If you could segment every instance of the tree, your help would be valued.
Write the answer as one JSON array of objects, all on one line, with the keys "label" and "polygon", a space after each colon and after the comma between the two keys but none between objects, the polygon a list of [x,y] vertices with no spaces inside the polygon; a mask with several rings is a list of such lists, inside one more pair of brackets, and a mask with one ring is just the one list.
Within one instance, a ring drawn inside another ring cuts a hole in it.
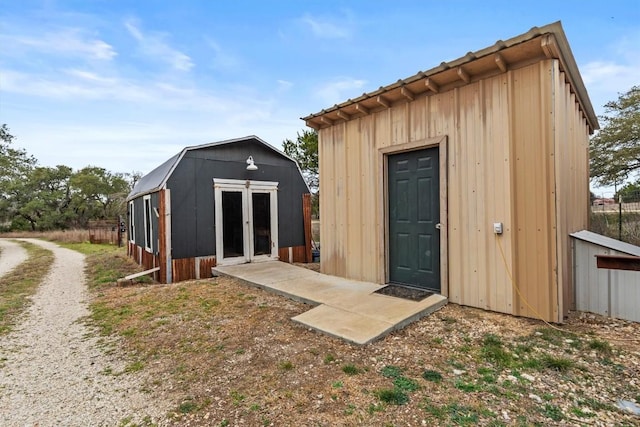
[{"label": "tree", "polygon": [[623,182],[629,177],[640,171],[640,86],[634,86],[628,92],[619,95],[618,100],[605,103],[606,115],[599,117],[604,124],[602,128],[590,141],[590,160],[591,178],[597,183],[605,186]]},{"label": "tree", "polygon": [[11,148],[15,137],[11,134],[7,124],[0,125],[0,226],[4,226],[11,223],[17,214],[18,206],[12,196],[15,192],[17,188],[23,184],[37,163],[35,158],[27,154],[25,150]]},{"label": "tree", "polygon": [[288,156],[296,160],[308,185],[313,193],[317,192],[319,187],[318,164],[318,136],[316,130],[303,130],[301,135],[299,132],[295,141],[288,139],[283,142],[283,150]]},{"label": "tree", "polygon": [[67,166],[56,166],[55,168],[47,167],[35,167],[24,181],[13,186],[11,200],[17,208],[16,215],[12,220],[12,229],[49,230],[66,228],[71,213],[68,208],[71,200],[71,192],[69,183],[73,170]]},{"label": "tree", "polygon": [[295,141],[287,139],[283,142],[283,147],[285,154],[296,160],[300,168],[304,178],[311,191],[312,214],[316,217],[319,217],[319,173],[318,150],[318,133],[314,130],[302,130],[302,136],[299,132]]},{"label": "tree", "polygon": [[614,198],[617,203],[621,198],[623,203],[635,203],[640,202],[640,181],[636,181],[635,183],[627,183],[615,194]]},{"label": "tree", "polygon": [[71,184],[73,192],[72,205],[76,218],[77,226],[86,227],[89,219],[112,219],[120,215],[126,214],[126,197],[131,188],[128,175],[120,173],[113,173],[99,167],[88,166],[75,173],[71,178]]}]

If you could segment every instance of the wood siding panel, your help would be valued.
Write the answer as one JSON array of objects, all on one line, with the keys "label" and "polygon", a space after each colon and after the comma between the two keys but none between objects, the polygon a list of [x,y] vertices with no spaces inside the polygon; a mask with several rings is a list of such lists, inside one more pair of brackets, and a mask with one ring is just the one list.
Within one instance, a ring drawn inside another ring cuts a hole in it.
[{"label": "wood siding panel", "polygon": [[197,259],[198,277],[200,279],[212,278],[212,273],[211,269],[216,266],[216,257],[201,257]]},{"label": "wood siding panel", "polygon": [[278,250],[278,256],[280,261],[288,263],[292,261],[289,258],[289,248],[287,247],[280,247]]},{"label": "wood siding panel", "polygon": [[195,279],[195,258],[187,258],[183,259],[172,259],[173,282],[177,282],[187,280]]},{"label": "wood siding panel", "polygon": [[293,258],[292,262],[300,263],[304,263],[307,262],[306,259],[306,247],[304,246],[294,246],[296,247],[292,247],[292,256]]}]

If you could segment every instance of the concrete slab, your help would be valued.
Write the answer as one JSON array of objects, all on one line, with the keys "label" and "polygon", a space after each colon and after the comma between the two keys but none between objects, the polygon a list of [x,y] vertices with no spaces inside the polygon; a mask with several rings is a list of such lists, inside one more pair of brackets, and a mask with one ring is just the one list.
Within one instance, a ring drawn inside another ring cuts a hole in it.
[{"label": "concrete slab", "polygon": [[313,309],[292,318],[292,320],[315,330],[361,345],[366,344],[374,340],[380,336],[380,332],[386,332],[392,330],[393,324],[359,314],[326,305],[321,305]]},{"label": "concrete slab", "polygon": [[356,281],[318,273],[308,269],[277,261],[228,266],[218,266],[213,269],[215,273],[234,277],[261,288],[299,301],[318,306],[292,319],[297,322],[311,328],[357,344],[366,344],[425,316],[447,304],[447,299],[441,295],[433,295],[419,302],[373,293],[384,285]]}]

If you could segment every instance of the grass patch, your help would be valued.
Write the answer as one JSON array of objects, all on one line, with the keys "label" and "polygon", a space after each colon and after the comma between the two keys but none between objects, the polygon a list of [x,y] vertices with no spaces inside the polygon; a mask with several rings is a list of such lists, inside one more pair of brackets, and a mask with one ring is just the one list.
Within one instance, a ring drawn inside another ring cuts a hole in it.
[{"label": "grass patch", "polygon": [[561,357],[557,357],[549,355],[544,355],[542,359],[542,366],[548,369],[554,370],[560,372],[565,372],[574,367],[576,363],[572,360],[567,358]]},{"label": "grass patch", "polygon": [[589,348],[598,352],[605,355],[610,355],[612,351],[612,350],[611,346],[609,342],[597,339],[592,339],[594,340],[589,341],[588,346]]},{"label": "grass patch", "polygon": [[292,362],[290,361],[284,361],[279,363],[279,369],[283,370],[284,371],[289,371],[293,370],[294,366]]},{"label": "grass patch", "polygon": [[389,378],[397,378],[401,376],[403,370],[400,368],[396,366],[390,365],[386,365],[381,371],[381,373],[384,377]]},{"label": "grass patch", "polygon": [[[103,290],[113,286],[119,279],[136,272],[142,271],[142,267],[135,263],[131,258],[127,257],[126,252],[124,248],[119,248],[113,245],[91,244],[71,244],[66,246],[71,249],[76,250],[86,255],[86,271],[88,279],[87,283],[90,290]],[[134,280],[137,283],[148,283],[152,282],[151,278],[147,276],[143,276]]]},{"label": "grass patch", "polygon": [[442,381],[442,374],[434,370],[425,370],[422,375],[423,378],[427,380],[432,382],[439,383]]},{"label": "grass patch", "polygon": [[128,373],[132,372],[136,372],[141,371],[144,367],[144,363],[141,361],[136,361],[127,365],[124,371]]},{"label": "grass patch", "polygon": [[27,259],[7,274],[0,278],[0,334],[8,334],[12,329],[17,316],[21,314],[30,303],[29,297],[33,295],[36,291],[43,278],[47,275],[54,260],[54,257],[52,252],[37,245],[27,242],[17,241],[27,252]]},{"label": "grass patch", "polygon": [[476,392],[481,391],[482,387],[479,385],[474,383],[468,382],[459,379],[455,381],[455,387],[460,390],[466,392]]},{"label": "grass patch", "polygon": [[181,414],[188,414],[194,412],[198,410],[198,406],[196,402],[194,402],[191,400],[187,400],[183,402],[178,406],[178,412]]},{"label": "grass patch", "polygon": [[331,354],[327,354],[324,359],[324,363],[327,364],[329,364],[335,361],[336,359],[334,358],[336,357]]},{"label": "grass patch", "polygon": [[350,375],[356,375],[360,373],[361,371],[355,365],[351,364],[347,364],[342,367],[342,370],[345,374]]},{"label": "grass patch", "polygon": [[399,405],[403,405],[409,402],[409,397],[406,392],[394,387],[395,388],[388,388],[376,390],[374,393],[377,398],[382,402],[388,404]]},{"label": "grass patch", "polygon": [[482,343],[481,352],[482,358],[500,368],[505,368],[511,366],[513,362],[513,355],[504,348],[501,338],[493,334],[488,334],[484,336]]},{"label": "grass patch", "polygon": [[[496,417],[495,413],[485,408],[461,404],[458,402],[452,402],[442,406],[436,405],[427,399],[425,399],[425,403],[422,407],[426,412],[438,421],[437,425],[445,425],[466,426],[477,425],[482,422]],[[481,424],[496,426],[504,424],[494,419],[490,423],[484,422]]]},{"label": "grass patch", "polygon": [[564,419],[564,415],[559,407],[555,405],[549,404],[545,404],[544,408],[541,409],[541,413],[546,417],[549,418],[554,421],[560,421]]},{"label": "grass patch", "polygon": [[400,377],[395,378],[393,383],[395,388],[402,391],[407,392],[412,392],[420,389],[418,382],[412,379],[402,376],[398,376]]}]

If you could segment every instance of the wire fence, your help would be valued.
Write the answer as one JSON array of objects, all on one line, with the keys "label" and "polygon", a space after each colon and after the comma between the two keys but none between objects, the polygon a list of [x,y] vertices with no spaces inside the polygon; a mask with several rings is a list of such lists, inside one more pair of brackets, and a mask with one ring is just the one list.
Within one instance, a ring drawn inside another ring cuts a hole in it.
[{"label": "wire fence", "polygon": [[590,230],[596,233],[603,235],[632,244],[640,246],[640,191],[635,192],[627,192],[623,194],[603,194],[592,197],[591,204],[591,213]]}]

